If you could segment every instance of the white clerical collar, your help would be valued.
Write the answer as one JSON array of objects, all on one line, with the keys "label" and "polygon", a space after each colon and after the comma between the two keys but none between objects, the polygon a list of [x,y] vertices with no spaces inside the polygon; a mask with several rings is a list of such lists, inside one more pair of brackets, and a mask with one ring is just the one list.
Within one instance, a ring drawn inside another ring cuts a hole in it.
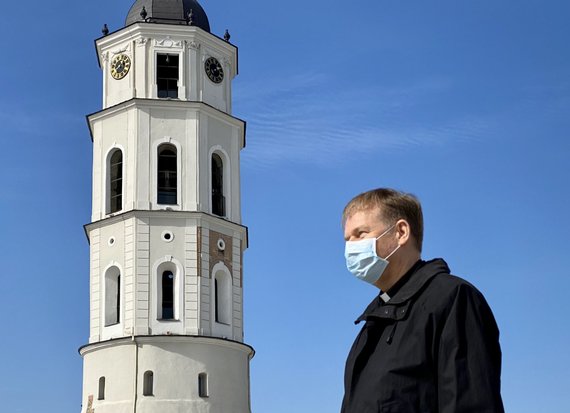
[{"label": "white clerical collar", "polygon": [[391,298],[387,293],[383,292],[380,296],[380,298],[385,302],[383,303],[387,303],[390,299]]}]

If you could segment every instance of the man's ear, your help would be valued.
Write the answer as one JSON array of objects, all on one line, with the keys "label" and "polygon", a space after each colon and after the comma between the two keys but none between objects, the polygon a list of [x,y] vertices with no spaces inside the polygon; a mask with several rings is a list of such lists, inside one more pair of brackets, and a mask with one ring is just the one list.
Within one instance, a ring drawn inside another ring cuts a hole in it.
[{"label": "man's ear", "polygon": [[411,236],[411,229],[409,224],[406,220],[402,219],[401,219],[397,221],[396,226],[396,233],[398,240],[398,245],[403,246],[410,242]]}]

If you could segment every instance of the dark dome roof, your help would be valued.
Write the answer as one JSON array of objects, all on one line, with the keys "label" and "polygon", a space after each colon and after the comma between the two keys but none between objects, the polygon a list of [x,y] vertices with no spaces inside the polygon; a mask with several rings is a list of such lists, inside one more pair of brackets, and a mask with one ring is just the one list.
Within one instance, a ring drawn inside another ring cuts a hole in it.
[{"label": "dark dome roof", "polygon": [[210,33],[210,27],[207,15],[197,0],[136,0],[128,13],[125,23],[126,26],[136,22],[145,20],[141,16],[141,12],[144,6],[146,14],[146,21],[155,23],[172,24],[186,24],[186,19],[189,12],[192,11],[192,25],[199,27]]}]

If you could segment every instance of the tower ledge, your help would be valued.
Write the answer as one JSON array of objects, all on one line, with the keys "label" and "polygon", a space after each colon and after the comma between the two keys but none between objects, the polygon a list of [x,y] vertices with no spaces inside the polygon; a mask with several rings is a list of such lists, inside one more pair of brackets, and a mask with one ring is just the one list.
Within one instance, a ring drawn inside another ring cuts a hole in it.
[{"label": "tower ledge", "polygon": [[255,355],[255,351],[253,347],[245,343],[225,338],[204,336],[190,335],[136,335],[131,337],[119,338],[92,343],[81,346],[78,351],[82,357],[91,352],[101,349],[115,346],[137,344],[146,345],[165,343],[169,344],[173,343],[184,344],[197,344],[214,345],[231,349],[235,349],[248,352],[250,361]]}]

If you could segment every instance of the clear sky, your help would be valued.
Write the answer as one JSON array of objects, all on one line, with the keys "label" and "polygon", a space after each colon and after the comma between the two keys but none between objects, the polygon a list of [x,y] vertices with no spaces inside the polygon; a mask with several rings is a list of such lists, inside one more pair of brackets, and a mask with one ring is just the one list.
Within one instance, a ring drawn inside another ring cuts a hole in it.
[{"label": "clear sky", "polygon": [[[424,258],[444,257],[454,273],[470,280],[486,295],[500,327],[503,352],[503,395],[507,412],[568,412],[570,401],[570,317],[568,255],[570,231],[570,135],[570,3],[566,0],[392,0],[324,1],[201,0],[214,32],[221,36],[227,27],[239,49],[240,74],[234,82],[234,114],[247,121],[247,146],[242,153],[243,223],[249,227],[250,245],[245,254],[245,340],[258,351],[251,363],[251,392],[253,413],[326,413],[339,411],[344,360],[358,329],[353,322],[377,291],[354,278],[345,270],[340,215],[345,203],[356,193],[383,185],[415,193],[423,202],[425,218]],[[81,405],[82,361],[76,349],[88,340],[88,246],[82,225],[89,222],[91,205],[91,143],[84,115],[100,110],[102,89],[93,42],[106,22],[112,31],[121,27],[132,0],[71,1],[67,0],[3,2],[0,29],[0,169],[0,311],[2,315],[0,349],[0,412],[78,413]]]}]

